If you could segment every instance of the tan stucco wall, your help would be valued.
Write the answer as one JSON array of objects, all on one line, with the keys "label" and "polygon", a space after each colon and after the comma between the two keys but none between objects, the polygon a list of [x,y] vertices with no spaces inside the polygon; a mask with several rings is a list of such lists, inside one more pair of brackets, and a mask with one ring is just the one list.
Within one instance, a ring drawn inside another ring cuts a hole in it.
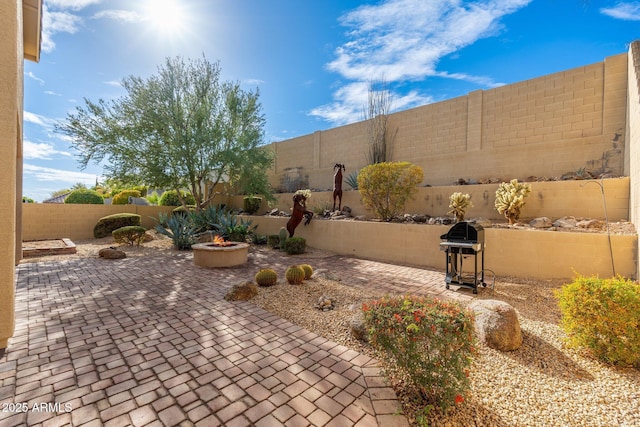
[{"label": "tan stucco wall", "polygon": [[630,178],[630,217],[638,229],[640,225],[640,40],[631,44],[629,55],[630,59],[628,65],[629,80],[628,93],[627,131],[628,139],[628,154],[625,162]]},{"label": "tan stucco wall", "polygon": [[[535,182],[531,183],[532,190],[522,211],[522,219],[546,216],[553,219],[568,216],[605,219],[605,215],[600,183],[604,188],[608,219],[612,221],[629,220],[629,177],[589,181],[563,181]],[[503,219],[495,209],[495,194],[498,184],[485,184],[483,185],[425,187],[418,188],[415,198],[407,203],[405,211],[411,214],[426,214],[434,217],[447,216],[450,195],[455,192],[469,193],[474,206],[467,211],[467,218]],[[359,192],[351,190],[343,192],[343,205],[351,207],[353,216],[362,215],[374,219],[374,214],[363,206]],[[333,204],[332,192],[313,192],[307,204],[307,208],[312,210],[314,206],[322,206],[328,203],[331,208]],[[292,207],[292,193],[275,194],[279,201],[270,205],[288,213]],[[230,197],[230,206],[241,208],[243,196]],[[269,205],[263,201],[259,213],[264,213],[269,209]]]},{"label": "tan stucco wall", "polygon": [[175,207],[142,206],[130,205],[88,205],[66,204],[23,204],[23,241],[66,238],[75,239],[93,239],[93,228],[101,217],[118,213],[133,213],[141,216],[141,225],[148,229],[155,227],[159,212],[170,213]]},{"label": "tan stucco wall", "polygon": [[5,348],[14,330],[14,315],[16,240],[17,178],[18,145],[21,145],[21,128],[23,105],[23,59],[22,36],[22,9],[20,1],[10,0],[0,2],[0,170],[0,180],[6,193],[0,208],[1,222],[0,233],[0,349]]},{"label": "tan stucco wall", "polygon": [[[584,275],[598,274],[602,277],[612,277],[612,266],[607,235],[588,233],[491,229],[485,229],[485,269],[493,271],[499,277],[510,276],[523,278],[532,277],[543,279],[572,279],[576,273]],[[309,246],[349,256],[378,260],[385,262],[405,264],[445,270],[445,254],[439,250],[440,236],[448,231],[449,226],[429,225],[416,225],[370,222],[352,222],[321,220],[314,220],[307,226],[299,225],[295,235],[306,239]],[[623,235],[612,235],[611,240],[616,274],[635,278],[637,258],[637,236]],[[263,217],[252,218],[259,234],[276,234],[287,222],[287,218]],[[472,266],[472,259],[464,264]],[[487,279],[492,278],[491,274],[487,273]],[[291,262],[295,264],[295,256]]]},{"label": "tan stucco wall", "polygon": [[[425,175],[424,183],[432,185],[449,185],[461,178],[478,180],[497,177],[503,180],[524,179],[529,176],[552,177],[583,168],[596,171],[603,168],[615,175],[623,175],[623,155],[627,86],[627,53],[606,58],[601,62],[485,91],[474,91],[465,96],[396,113],[389,115],[389,130],[397,129],[391,161],[408,160],[422,167]],[[270,177],[271,183],[278,189],[284,176],[308,176],[309,188],[332,189],[332,168],[335,163],[345,163],[348,175],[366,165],[367,142],[364,124],[360,122],[271,144],[277,159]]]}]

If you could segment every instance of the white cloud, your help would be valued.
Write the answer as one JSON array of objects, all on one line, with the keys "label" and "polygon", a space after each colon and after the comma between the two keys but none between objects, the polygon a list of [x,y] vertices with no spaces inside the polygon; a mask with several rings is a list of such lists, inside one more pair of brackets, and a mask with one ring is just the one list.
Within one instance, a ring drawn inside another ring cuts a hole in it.
[{"label": "white cloud", "polygon": [[110,80],[112,81],[104,81],[103,83],[110,86],[118,87],[122,87],[122,85],[120,81]]},{"label": "white cloud", "polygon": [[101,3],[102,0],[47,0],[46,2],[48,6],[60,9],[68,9],[77,11],[87,7],[88,6]]},{"label": "white cloud", "polygon": [[46,84],[45,83],[43,79],[39,78],[32,72],[29,72],[25,73],[26,76],[36,81],[42,85]]},{"label": "white cloud", "polygon": [[[340,17],[341,24],[348,28],[349,41],[336,49],[334,60],[327,64],[327,69],[352,82],[334,92],[334,103],[318,107],[309,113],[313,116],[317,116],[334,124],[345,124],[362,118],[361,110],[366,103],[368,87],[365,82],[383,77],[391,89],[396,84],[433,76],[465,80],[491,87],[500,86],[489,78],[458,73],[454,74],[436,70],[440,59],[472,44],[477,40],[498,34],[502,29],[499,19],[528,5],[533,0],[481,0],[473,3],[460,0],[388,0],[376,5],[363,5]],[[396,108],[421,105],[429,97],[414,92],[406,95],[392,94]]]},{"label": "white cloud", "polygon": [[147,19],[133,11],[119,10],[104,10],[97,13],[92,16],[93,19],[111,19],[119,22],[130,23],[135,23],[142,22]]},{"label": "white cloud", "polygon": [[601,8],[600,11],[603,14],[617,19],[635,21],[640,21],[640,2],[618,2],[614,7],[610,8]]},{"label": "white cloud", "polygon": [[96,178],[101,179],[99,176],[92,174],[82,172],[56,169],[38,166],[26,163],[24,163],[23,170],[25,175],[32,176],[39,181],[56,181],[74,184],[79,182],[88,185],[94,185],[96,181]]},{"label": "white cloud", "polygon": [[45,52],[52,52],[55,48],[55,43],[53,40],[53,36],[58,33],[66,33],[75,34],[79,29],[82,20],[79,16],[63,11],[50,11],[46,4],[43,8],[42,35],[42,50]]},{"label": "white cloud", "polygon": [[24,121],[48,128],[53,126],[55,121],[51,119],[44,116],[33,113],[27,111],[23,111],[23,117]]},{"label": "white cloud", "polygon": [[49,160],[55,155],[61,155],[70,157],[72,154],[68,152],[56,150],[54,145],[46,143],[34,143],[30,141],[26,140],[23,143],[23,159],[34,159]]},{"label": "white cloud", "polygon": [[45,91],[44,93],[48,95],[55,96],[62,96],[62,95],[53,91]]}]

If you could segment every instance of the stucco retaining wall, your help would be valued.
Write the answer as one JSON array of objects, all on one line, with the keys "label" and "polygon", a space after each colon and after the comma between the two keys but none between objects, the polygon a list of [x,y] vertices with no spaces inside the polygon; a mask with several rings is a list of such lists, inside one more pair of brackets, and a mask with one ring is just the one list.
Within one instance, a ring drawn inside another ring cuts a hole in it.
[{"label": "stucco retaining wall", "polygon": [[[552,181],[531,183],[532,191],[526,199],[526,204],[522,211],[522,218],[532,218],[543,216],[555,219],[565,216],[583,217],[601,219],[605,218],[603,199],[600,184],[604,189],[608,216],[611,221],[629,220],[629,177],[585,181]],[[494,208],[495,194],[498,184],[419,187],[414,199],[407,203],[405,212],[413,214],[427,214],[434,217],[447,216],[450,195],[455,192],[469,193],[474,206],[467,211],[467,218],[482,217],[490,219],[503,219]],[[364,215],[371,219],[376,216],[363,206],[359,192],[354,190],[348,190],[343,193],[343,204],[351,207],[353,216]],[[333,202],[331,191],[313,192],[307,203],[307,209],[327,204],[331,209]],[[292,207],[292,193],[275,194],[279,202],[270,205],[289,213]],[[234,207],[242,208],[242,195],[229,198],[229,204]],[[269,206],[264,200],[259,213],[267,212]]]},{"label": "stucco retaining wall", "polygon": [[[611,277],[613,273],[607,234],[531,230],[485,229],[485,268],[500,276],[510,276],[522,278],[557,279],[570,280],[577,273],[584,275],[596,274],[602,277]],[[296,236],[305,238],[309,246],[345,255],[388,262],[440,269],[445,269],[445,255],[439,250],[440,236],[448,231],[449,226],[385,223],[377,222],[314,220],[307,226],[300,225],[296,230]],[[611,235],[615,274],[636,278],[637,235]],[[281,227],[286,226],[287,218],[251,216],[253,223],[258,225],[257,232],[261,234],[277,234]]]}]

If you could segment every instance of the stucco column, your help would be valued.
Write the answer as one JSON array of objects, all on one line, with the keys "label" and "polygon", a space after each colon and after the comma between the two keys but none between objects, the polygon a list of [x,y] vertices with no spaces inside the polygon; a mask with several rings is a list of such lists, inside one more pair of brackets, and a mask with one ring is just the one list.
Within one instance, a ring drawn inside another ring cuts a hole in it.
[{"label": "stucco column", "polygon": [[7,192],[0,206],[0,274],[0,353],[8,346],[8,339],[13,335],[15,326],[15,310],[14,306],[15,292],[16,231],[17,169],[18,146],[21,142],[21,126],[23,103],[23,65],[22,28],[22,1],[1,1],[0,6],[0,17],[9,17],[9,19],[3,19],[0,28],[0,96],[0,165],[0,181]]}]

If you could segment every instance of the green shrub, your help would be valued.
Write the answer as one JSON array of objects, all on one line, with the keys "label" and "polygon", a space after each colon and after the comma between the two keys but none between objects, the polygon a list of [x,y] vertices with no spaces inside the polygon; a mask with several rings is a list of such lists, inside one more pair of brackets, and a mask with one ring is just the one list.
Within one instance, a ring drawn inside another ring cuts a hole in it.
[{"label": "green shrub", "polygon": [[260,208],[262,202],[262,198],[254,196],[248,196],[243,198],[243,210],[249,214],[251,215],[257,212]]},{"label": "green shrub", "polygon": [[640,366],[640,284],[619,277],[607,279],[578,276],[572,283],[564,285],[556,294],[562,314],[561,327],[566,332],[568,345],[572,347],[582,347],[587,349],[599,359],[615,364]]},{"label": "green shrub", "polygon": [[524,198],[531,192],[531,185],[524,183],[518,183],[517,179],[513,179],[508,183],[501,183],[495,193],[495,206],[498,212],[503,215],[508,219],[510,224],[514,224],[519,219],[522,208],[525,204]]},{"label": "green shrub", "polygon": [[126,226],[141,226],[141,216],[136,214],[125,213],[111,215],[101,218],[95,226],[93,233],[95,238],[103,238],[112,235],[113,231]]},{"label": "green shrub", "polygon": [[[158,205],[163,206],[181,206],[181,204],[176,190],[168,190],[163,193],[158,201]],[[185,191],[182,191],[182,195],[185,200],[187,205],[195,205],[196,201],[193,195]]]},{"label": "green shrub", "polygon": [[161,212],[159,214],[158,223],[155,228],[156,231],[171,238],[175,247],[180,250],[190,250],[192,245],[196,243],[195,230],[193,223],[189,215],[167,215]]},{"label": "green shrub", "polygon": [[280,236],[278,235],[268,235],[267,238],[267,243],[270,248],[275,248],[273,249],[279,248],[280,238]]},{"label": "green shrub", "polygon": [[295,236],[285,240],[284,245],[281,245],[281,247],[286,253],[290,255],[301,254],[305,252],[306,246],[306,240],[301,237],[295,237]]},{"label": "green shrub", "polygon": [[122,190],[112,198],[112,204],[117,205],[124,205],[129,204],[129,197],[140,197],[140,191],[136,190]]},{"label": "green shrub", "polygon": [[140,226],[126,226],[115,230],[111,233],[116,243],[125,243],[132,246],[135,244],[140,245],[144,241],[146,234],[146,229]]},{"label": "green shrub", "polygon": [[463,310],[459,305],[422,297],[387,297],[363,306],[365,321],[372,345],[390,357],[387,369],[393,376],[404,382],[412,393],[423,398],[428,402],[447,408],[453,403],[462,401],[469,388],[468,370],[475,352],[472,317]]},{"label": "green shrub", "polygon": [[67,204],[104,204],[104,200],[102,196],[94,190],[84,189],[78,189],[73,191],[66,197],[65,202]]},{"label": "green shrub", "polygon": [[385,162],[370,165],[363,168],[357,176],[358,188],[363,200],[364,205],[375,212],[382,220],[389,221],[403,212],[406,203],[417,190],[417,185],[423,181],[423,172],[421,168],[408,162]]}]

